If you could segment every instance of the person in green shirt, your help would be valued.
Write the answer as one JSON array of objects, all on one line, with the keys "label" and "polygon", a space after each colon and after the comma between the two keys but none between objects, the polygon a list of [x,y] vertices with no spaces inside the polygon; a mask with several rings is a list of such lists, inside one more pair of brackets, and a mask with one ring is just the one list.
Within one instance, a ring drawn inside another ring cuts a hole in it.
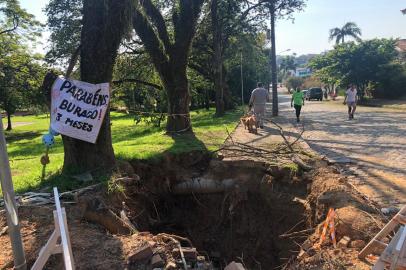
[{"label": "person in green shirt", "polygon": [[294,107],[296,111],[297,122],[300,122],[300,115],[302,106],[304,106],[304,94],[300,89],[296,89],[292,95],[291,103],[291,107],[295,106]]}]

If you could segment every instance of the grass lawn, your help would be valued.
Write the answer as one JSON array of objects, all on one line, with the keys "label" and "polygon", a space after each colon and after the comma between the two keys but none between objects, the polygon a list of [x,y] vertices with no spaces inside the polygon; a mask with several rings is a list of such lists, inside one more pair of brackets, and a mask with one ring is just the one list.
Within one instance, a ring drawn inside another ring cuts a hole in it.
[{"label": "grass lawn", "polygon": [[[115,112],[111,113],[112,125],[112,134],[114,151],[118,159],[149,159],[159,157],[163,152],[179,153],[194,150],[215,150],[222,144],[227,136],[226,128],[231,132],[235,127],[241,114],[238,110],[230,112],[220,118],[214,118],[214,109],[209,111],[203,110],[191,112],[193,129],[196,136],[185,135],[167,136],[163,128],[154,127],[142,122],[136,125],[133,116]],[[45,149],[41,141],[41,136],[47,132],[49,125],[49,118],[45,115],[37,116],[16,116],[11,119],[15,127],[12,131],[6,133],[7,144],[15,191],[22,192],[40,187],[48,182],[46,178],[41,184],[42,165],[39,160]],[[69,188],[63,180],[58,183],[59,174],[63,161],[63,147],[61,137],[57,136],[55,145],[51,149],[49,154],[51,163],[47,165],[47,177],[52,179],[52,183],[57,185],[61,184],[63,188]],[[2,123],[5,124],[5,118]]]}]

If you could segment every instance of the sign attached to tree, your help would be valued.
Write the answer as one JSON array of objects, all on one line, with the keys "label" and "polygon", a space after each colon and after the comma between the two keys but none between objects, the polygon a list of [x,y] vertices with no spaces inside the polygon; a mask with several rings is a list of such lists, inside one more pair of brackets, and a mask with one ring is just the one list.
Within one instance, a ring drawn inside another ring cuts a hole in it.
[{"label": "sign attached to tree", "polygon": [[51,128],[60,133],[67,136],[92,143],[96,142],[105,114],[107,110],[110,98],[109,87],[109,83],[93,84],[75,80],[58,77],[55,81],[52,88],[51,117]]}]

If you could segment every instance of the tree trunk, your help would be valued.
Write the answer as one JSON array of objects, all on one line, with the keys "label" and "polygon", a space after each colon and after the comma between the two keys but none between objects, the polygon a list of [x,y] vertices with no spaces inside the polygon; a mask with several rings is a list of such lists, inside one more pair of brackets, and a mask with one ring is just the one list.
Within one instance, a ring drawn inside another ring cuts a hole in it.
[{"label": "tree trunk", "polygon": [[204,101],[205,109],[208,111],[210,108],[210,100],[209,89],[205,88],[205,96]]},{"label": "tree trunk", "polygon": [[7,112],[7,126],[6,130],[8,131],[12,130],[11,115],[11,113],[7,111],[6,114]]},{"label": "tree trunk", "polygon": [[276,57],[275,36],[275,7],[272,5],[270,9],[271,17],[271,47],[272,45],[271,52],[271,65],[272,95],[272,115],[274,116],[278,116],[278,103],[277,82],[277,70]]},{"label": "tree trunk", "polygon": [[223,65],[222,60],[222,49],[221,42],[222,44],[221,26],[218,17],[218,0],[212,0],[211,5],[211,18],[212,22],[213,44],[213,51],[214,49],[213,58],[213,66],[214,84],[216,95],[216,116],[220,116],[224,115],[224,104],[223,81],[223,74],[222,69]]},{"label": "tree trunk", "polygon": [[223,69],[222,76],[222,80],[223,98],[223,107],[224,111],[229,110],[231,110],[235,108],[235,105],[233,101],[233,97],[230,89],[227,83],[227,79],[226,81],[227,75],[227,70],[223,63],[222,71]]},{"label": "tree trunk", "polygon": [[[84,0],[83,7],[83,24],[81,36],[81,61],[80,66],[81,80],[91,83],[98,83],[111,82],[113,68],[119,45],[126,25],[130,19],[126,14],[131,6],[129,0],[110,0],[106,1],[94,0]],[[115,157],[112,145],[110,117],[110,112],[107,111],[98,136],[97,143],[93,144],[65,136],[63,136],[64,148],[65,153],[64,160],[64,171],[71,171],[72,169],[79,172],[96,170],[105,171],[111,170],[115,164]]]},{"label": "tree trunk", "polygon": [[167,126],[166,128],[168,133],[181,132],[192,131],[189,106],[190,102],[190,95],[188,86],[188,82],[186,74],[186,70],[184,70],[180,66],[177,70],[176,67],[173,71],[173,79],[167,77],[163,78],[164,85],[167,92],[168,98],[168,113]]}]

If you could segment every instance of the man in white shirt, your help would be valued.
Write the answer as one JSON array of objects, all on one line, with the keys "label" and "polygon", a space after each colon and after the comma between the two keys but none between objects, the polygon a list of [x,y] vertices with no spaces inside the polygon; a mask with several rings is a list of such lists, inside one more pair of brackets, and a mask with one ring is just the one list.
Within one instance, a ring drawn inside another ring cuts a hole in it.
[{"label": "man in white shirt", "polygon": [[357,90],[354,85],[351,85],[349,89],[348,88],[345,95],[344,104],[347,104],[348,108],[349,120],[354,119],[354,114],[356,109],[357,97]]},{"label": "man in white shirt", "polygon": [[252,91],[251,97],[249,102],[249,106],[250,108],[253,106],[254,113],[256,116],[260,126],[260,128],[263,128],[263,118],[265,115],[266,102],[269,102],[269,96],[268,92],[264,87],[263,89],[263,84],[260,82],[257,83],[257,88]]}]

